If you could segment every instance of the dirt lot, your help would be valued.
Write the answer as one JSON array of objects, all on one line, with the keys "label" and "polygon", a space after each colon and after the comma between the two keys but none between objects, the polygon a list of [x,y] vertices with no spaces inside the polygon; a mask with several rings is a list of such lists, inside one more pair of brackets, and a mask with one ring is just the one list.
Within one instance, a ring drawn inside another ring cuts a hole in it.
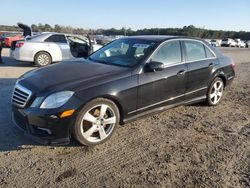
[{"label": "dirt lot", "polygon": [[8,50],[3,50],[7,57],[4,57],[5,65],[0,65],[0,187],[74,187],[78,186],[83,187],[250,187],[250,49],[223,48],[222,51],[233,58],[237,65],[237,77],[231,87],[226,89],[226,93],[221,104],[216,107],[208,107],[201,104],[188,106],[183,106],[152,116],[142,119],[119,128],[110,140],[104,144],[91,148],[83,147],[74,142],[68,146],[42,146],[37,144],[25,137],[21,133],[14,129],[11,120],[10,98],[14,82],[21,74],[33,68],[29,64],[16,62],[8,58]]}]

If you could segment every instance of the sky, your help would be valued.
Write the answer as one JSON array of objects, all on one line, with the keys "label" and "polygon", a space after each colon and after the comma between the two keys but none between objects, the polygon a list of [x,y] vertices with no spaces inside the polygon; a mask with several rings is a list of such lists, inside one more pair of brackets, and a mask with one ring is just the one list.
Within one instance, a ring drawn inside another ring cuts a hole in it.
[{"label": "sky", "polygon": [[123,27],[135,29],[152,28],[171,28],[176,27],[181,28],[184,26],[193,25],[201,28],[221,30],[250,31],[250,0],[125,0],[78,0],[13,0],[9,1],[5,0],[0,0],[0,25],[14,25],[18,22],[29,24],[47,23],[53,26],[56,24],[89,29],[106,28],[115,28],[119,29]]}]

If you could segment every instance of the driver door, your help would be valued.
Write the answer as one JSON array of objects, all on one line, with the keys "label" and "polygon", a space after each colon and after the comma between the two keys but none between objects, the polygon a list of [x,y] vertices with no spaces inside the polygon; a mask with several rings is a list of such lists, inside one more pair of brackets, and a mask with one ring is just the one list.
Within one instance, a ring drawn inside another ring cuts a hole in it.
[{"label": "driver door", "polygon": [[156,71],[152,72],[147,71],[145,66],[144,70],[139,76],[138,100],[137,107],[137,111],[142,112],[159,106],[170,105],[182,102],[184,99],[184,94],[186,90],[186,76],[187,66],[185,62],[183,62],[182,51],[180,41],[176,40],[174,41],[169,41],[164,43],[153,55],[151,62],[160,62],[164,64],[164,69],[160,71]]}]

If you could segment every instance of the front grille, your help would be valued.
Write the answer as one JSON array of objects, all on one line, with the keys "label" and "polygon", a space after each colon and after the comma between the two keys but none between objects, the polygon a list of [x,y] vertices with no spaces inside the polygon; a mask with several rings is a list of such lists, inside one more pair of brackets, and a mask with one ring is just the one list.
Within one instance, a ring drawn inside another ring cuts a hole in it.
[{"label": "front grille", "polygon": [[17,83],[13,91],[12,99],[12,103],[16,105],[16,106],[23,107],[21,108],[25,107],[30,98],[32,94],[32,92],[24,87],[18,84]]}]

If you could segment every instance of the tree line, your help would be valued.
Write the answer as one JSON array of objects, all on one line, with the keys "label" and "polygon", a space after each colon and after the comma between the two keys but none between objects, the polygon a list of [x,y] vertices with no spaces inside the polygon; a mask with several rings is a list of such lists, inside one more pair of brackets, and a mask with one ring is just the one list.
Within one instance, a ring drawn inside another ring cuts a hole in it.
[{"label": "tree line", "polygon": [[[135,35],[167,35],[186,36],[197,37],[211,39],[234,38],[239,38],[243,40],[250,40],[250,32],[240,31],[239,32],[233,31],[213,30],[201,28],[198,28],[192,25],[186,26],[182,28],[148,28],[136,30],[132,30],[131,28],[126,28],[124,27],[120,29],[110,28],[112,29],[92,29],[74,28],[70,26],[64,26],[56,24],[57,25],[52,26],[48,24],[44,24],[38,23],[40,24],[33,24],[31,25],[33,32],[54,32],[65,33],[80,34],[103,35],[124,35],[128,36]],[[0,25],[0,30],[7,31],[22,31],[16,26],[10,26]]]}]

